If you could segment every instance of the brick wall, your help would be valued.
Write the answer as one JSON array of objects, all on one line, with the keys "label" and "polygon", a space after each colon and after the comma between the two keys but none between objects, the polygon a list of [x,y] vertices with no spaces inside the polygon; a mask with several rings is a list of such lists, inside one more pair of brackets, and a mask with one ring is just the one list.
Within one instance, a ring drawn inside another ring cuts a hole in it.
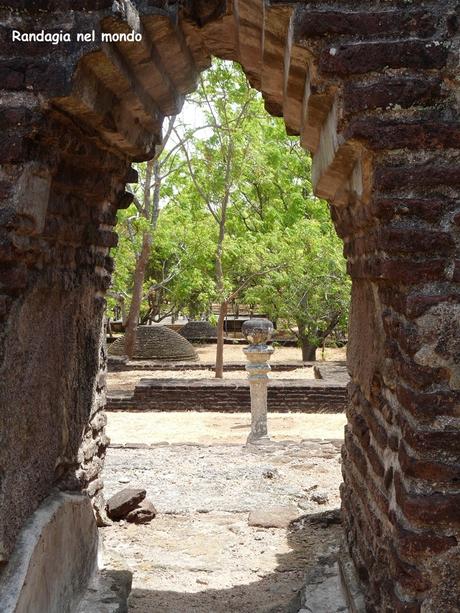
[{"label": "brick wall", "polygon": [[[112,392],[108,397],[107,410],[111,411],[122,410],[149,411],[210,411],[243,412],[250,411],[250,395],[248,382],[244,380],[169,380],[141,379],[133,394]],[[296,412],[337,413],[345,410],[348,399],[346,386],[316,381],[280,380],[273,380],[269,382],[268,397],[268,410],[276,412]]]}]

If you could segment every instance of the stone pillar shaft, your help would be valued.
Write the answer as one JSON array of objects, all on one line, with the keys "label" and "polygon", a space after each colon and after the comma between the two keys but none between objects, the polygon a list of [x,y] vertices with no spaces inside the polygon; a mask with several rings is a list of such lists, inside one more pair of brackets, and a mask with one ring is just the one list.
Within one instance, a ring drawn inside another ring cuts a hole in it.
[{"label": "stone pillar shaft", "polygon": [[274,349],[266,344],[270,337],[273,329],[273,325],[270,321],[262,319],[254,319],[246,322],[243,326],[243,335],[252,343],[243,350],[249,363],[246,366],[250,386],[251,404],[251,431],[248,438],[248,442],[268,438],[267,416],[268,384],[268,374],[271,369],[268,362]]}]

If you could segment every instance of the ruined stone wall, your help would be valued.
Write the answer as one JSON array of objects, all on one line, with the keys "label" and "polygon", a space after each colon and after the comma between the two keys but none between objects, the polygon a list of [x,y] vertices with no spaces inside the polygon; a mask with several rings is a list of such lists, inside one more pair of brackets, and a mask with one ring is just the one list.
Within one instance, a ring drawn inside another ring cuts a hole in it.
[{"label": "ruined stone wall", "polygon": [[[10,121],[13,128],[2,133],[5,145],[2,150],[1,201],[0,297],[2,322],[0,362],[0,421],[2,425],[2,444],[0,450],[0,550],[3,559],[7,558],[24,520],[55,487],[74,489],[77,485],[74,476],[78,464],[77,453],[93,405],[95,380],[99,371],[100,333],[104,307],[103,293],[108,285],[112,262],[107,256],[108,248],[116,244],[116,236],[109,228],[115,223],[115,195],[123,189],[128,167],[124,161],[112,156],[105,157],[83,133],[68,122],[55,121],[51,114],[36,115],[26,105],[33,96],[28,93],[2,98],[2,119]],[[98,413],[92,418],[92,427],[96,432],[103,426]],[[36,139],[37,121],[42,130]],[[101,173],[108,173],[102,182]]]},{"label": "ruined stone wall", "polygon": [[[154,149],[163,116],[177,112],[200,71],[208,66],[212,55],[240,61],[253,85],[262,91],[268,111],[284,117],[289,132],[299,134],[304,146],[313,152],[313,183],[316,194],[331,201],[331,213],[344,245],[353,287],[349,350],[350,402],[343,460],[344,484],[342,494],[347,545],[363,582],[370,611],[454,611],[459,610],[459,405],[460,236],[458,90],[459,11],[455,0],[411,2],[400,0],[294,2],[253,0],[124,1],[98,2],[43,0],[26,9],[25,1],[0,7],[0,128],[0,229],[1,402],[2,444],[0,451],[0,536],[2,559],[6,559],[23,521],[55,484],[66,483],[78,466],[77,451],[91,412],[98,366],[100,325],[111,262],[106,253],[116,240],[111,230],[117,206],[128,203],[123,193],[130,160],[147,159]],[[10,46],[10,30],[15,24],[25,30],[52,26],[65,29],[101,28],[112,33],[136,29],[144,34],[141,44],[38,46]]]},{"label": "ruined stone wall", "polygon": [[369,611],[454,611],[460,606],[459,575],[460,432],[459,427],[460,405],[459,380],[460,296],[457,271],[459,247],[459,136],[456,75],[457,17],[452,5],[425,3],[423,7],[394,4],[391,11],[386,3],[382,14],[355,13],[344,19],[335,9],[317,14],[305,12],[299,26],[318,56],[318,73],[324,78],[330,76],[339,87],[320,141],[332,123],[338,143],[334,161],[328,168],[332,178],[352,157],[347,194],[331,193],[333,218],[343,242],[353,283],[348,364],[352,379],[343,460],[343,514],[347,543],[365,588]]}]

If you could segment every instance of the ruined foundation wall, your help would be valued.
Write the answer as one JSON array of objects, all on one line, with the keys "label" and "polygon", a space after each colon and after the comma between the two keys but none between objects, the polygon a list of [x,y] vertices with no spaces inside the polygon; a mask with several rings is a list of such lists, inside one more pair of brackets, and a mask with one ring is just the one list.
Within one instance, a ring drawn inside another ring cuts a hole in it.
[{"label": "ruined foundation wall", "polygon": [[[111,230],[117,206],[127,204],[123,191],[129,161],[151,157],[163,116],[176,113],[213,54],[240,62],[272,114],[283,116],[289,131],[300,135],[303,145],[313,153],[314,192],[331,202],[331,213],[344,247],[353,286],[349,350],[350,400],[343,458],[343,509],[347,545],[364,584],[369,611],[455,611],[459,609],[460,400],[459,347],[460,293],[458,63],[460,17],[456,1],[405,2],[401,0],[288,2],[259,0],[114,3],[67,3],[57,1],[37,3],[44,12],[1,10],[2,24],[0,43],[2,167],[0,177],[0,315],[3,319],[1,421],[7,425],[0,453],[2,555],[5,559],[24,520],[53,486],[73,475],[78,465],[77,452],[95,395],[103,298],[111,265],[106,253],[116,240]],[[21,45],[13,50],[7,38],[14,22],[26,28],[100,26],[111,32],[141,29],[143,44],[46,48]],[[90,449],[102,447],[96,430],[87,439]]]}]

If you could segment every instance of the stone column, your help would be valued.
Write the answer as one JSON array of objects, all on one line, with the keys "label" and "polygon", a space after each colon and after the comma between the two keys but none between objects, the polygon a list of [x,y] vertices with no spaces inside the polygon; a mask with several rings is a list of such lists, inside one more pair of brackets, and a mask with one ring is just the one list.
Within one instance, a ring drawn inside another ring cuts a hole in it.
[{"label": "stone column", "polygon": [[249,341],[250,345],[243,350],[249,362],[246,366],[250,386],[251,404],[251,431],[246,442],[251,442],[263,439],[268,439],[267,420],[267,397],[268,373],[271,369],[268,362],[274,349],[266,344],[270,338],[273,331],[273,326],[272,322],[266,319],[250,319],[243,324],[242,331],[245,338]]}]

